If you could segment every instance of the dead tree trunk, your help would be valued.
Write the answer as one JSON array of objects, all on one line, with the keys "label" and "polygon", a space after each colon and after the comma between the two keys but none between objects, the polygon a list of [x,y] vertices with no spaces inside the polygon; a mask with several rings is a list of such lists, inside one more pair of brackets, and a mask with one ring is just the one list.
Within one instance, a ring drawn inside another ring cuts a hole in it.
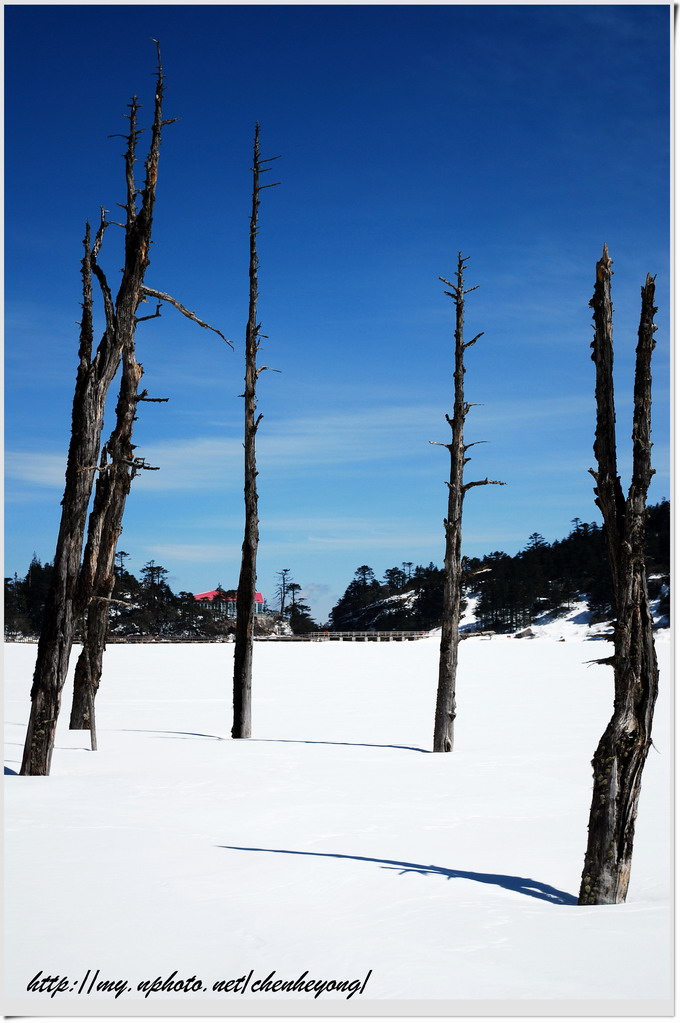
[{"label": "dead tree trunk", "polygon": [[132,433],[137,403],[144,396],[137,393],[143,369],[136,359],[133,342],[123,351],[123,368],[114,429],[102,452],[93,506],[89,521],[87,541],[79,581],[79,603],[83,608],[83,648],[76,664],[70,729],[92,729],[94,724],[94,704],[101,676],[109,616],[109,610],[115,581],[114,562],[118,538],[122,530],[122,522],[125,505],[132,481],[139,468],[152,468],[133,456]]},{"label": "dead tree trunk", "polygon": [[[74,690],[70,721],[70,729],[94,729],[93,711],[101,677],[111,606],[120,602],[112,599],[115,582],[114,564],[118,539],[121,533],[125,508],[133,479],[142,470],[157,471],[158,467],[147,464],[145,459],[134,455],[135,447],[132,443],[133,429],[139,402],[163,403],[167,398],[149,398],[147,390],[137,393],[143,370],[136,357],[134,335],[123,351],[121,383],[116,411],[116,423],[109,439],[102,451],[92,513],[89,520],[87,541],[79,581],[79,606],[84,609],[83,648],[75,667]],[[162,297],[181,310],[189,319],[216,333],[226,341],[221,332],[205,323],[171,297],[144,286],[143,293]],[[154,314],[136,318],[137,323],[160,316],[161,305],[160,301]]]},{"label": "dead tree trunk", "polygon": [[625,500],[617,470],[613,373],[613,343],[611,289],[611,260],[605,244],[602,259],[597,263],[595,292],[591,303],[595,328],[592,357],[596,368],[597,419],[594,449],[598,470],[590,470],[596,482],[596,503],[602,513],[613,586],[615,612],[614,655],[600,662],[614,667],[614,711],[593,758],[594,785],[586,855],[579,897],[580,905],[624,903],[630,876],[634,830],[643,769],[651,742],[652,717],[658,690],[658,674],[648,597],[644,550],[647,490],[654,471],[651,465],[651,362],[655,334],[654,278],[648,275],[642,291],[642,306],[637,348],[634,393],[632,481]]},{"label": "dead tree trunk", "polygon": [[434,735],[434,752],[449,752],[453,749],[454,723],[456,712],[456,679],[458,659],[460,608],[462,588],[462,574],[461,553],[463,503],[466,492],[473,487],[502,483],[488,479],[467,483],[463,482],[465,465],[469,460],[465,453],[473,444],[464,444],[464,423],[471,406],[464,398],[464,352],[481,337],[481,333],[464,343],[464,324],[465,294],[477,288],[464,289],[464,274],[467,260],[459,253],[455,284],[439,278],[453,290],[446,293],[454,299],[456,313],[455,344],[454,397],[453,417],[445,415],[452,432],[452,443],[444,445],[450,452],[450,476],[447,484],[449,493],[447,517],[444,521],[445,532],[444,591],[442,628]]},{"label": "dead tree trunk", "polygon": [[[134,334],[137,307],[143,296],[142,285],[148,261],[162,127],[168,122],[162,119],[163,78],[159,52],[154,119],[146,168],[146,181],[139,210],[133,171],[137,138],[137,98],[133,98],[129,114],[130,129],[125,156],[127,188],[124,267],[115,305],[104,271],[98,265],[97,258],[108,223],[103,210],[99,229],[93,246],[87,229],[83,265],[83,316],[81,327],[78,371],[72,413],[72,428],[60,527],[54,561],[53,579],[46,603],[44,622],[40,637],[31,698],[32,703],[21,770],[21,775],[45,775],[49,773],[62,692],[73,642],[75,621],[83,614],[78,602],[78,580],[87,509],[99,460],[99,449],[106,396],[126,345]],[[93,359],[92,274],[96,275],[103,297],[106,326]]]},{"label": "dead tree trunk", "polygon": [[259,375],[266,367],[257,367],[257,358],[261,345],[260,325],[257,321],[258,281],[258,267],[257,241],[260,191],[279,183],[260,185],[260,175],[272,168],[263,166],[278,157],[265,160],[260,159],[259,128],[257,123],[255,131],[253,153],[253,181],[250,229],[249,290],[249,313],[246,331],[244,412],[244,478],[245,524],[237,598],[233,685],[233,721],[231,734],[233,738],[248,738],[251,734],[251,713],[254,600],[256,585],[256,566],[259,535],[256,454],[256,434],[262,418],[261,414],[256,417],[257,403],[256,388]]}]

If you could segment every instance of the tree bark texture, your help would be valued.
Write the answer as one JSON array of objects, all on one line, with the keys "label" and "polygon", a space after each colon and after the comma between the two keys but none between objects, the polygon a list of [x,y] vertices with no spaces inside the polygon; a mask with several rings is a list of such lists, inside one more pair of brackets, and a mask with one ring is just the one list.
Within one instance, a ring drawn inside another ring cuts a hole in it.
[{"label": "tree bark texture", "polygon": [[109,440],[102,451],[93,507],[89,520],[87,541],[79,581],[79,602],[83,609],[83,647],[75,667],[73,700],[70,721],[70,729],[92,729],[95,701],[101,677],[111,602],[115,581],[114,564],[117,542],[122,530],[124,510],[133,479],[139,469],[144,467],[134,456],[132,433],[139,399],[138,387],[143,371],[136,359],[134,337],[124,350],[121,383],[116,413],[116,423]]},{"label": "tree bark texture", "polygon": [[[146,178],[139,205],[134,176],[138,105],[136,97],[131,101],[125,158],[127,191],[124,266],[115,304],[104,272],[98,265],[97,258],[108,223],[104,209],[95,241],[91,246],[88,226],[82,265],[83,287],[83,315],[80,334],[79,363],[72,412],[72,430],[53,573],[39,644],[31,694],[31,709],[21,769],[21,775],[49,775],[60,702],[74,636],[75,623],[83,616],[83,586],[79,584],[79,572],[88,506],[97,469],[106,395],[117,370],[124,349],[133,342],[137,308],[143,297],[142,286],[148,262],[162,128],[167,122],[162,119],[163,78],[159,52],[154,118],[146,166]],[[104,304],[105,328],[96,353],[92,358],[93,338],[92,309],[92,276],[97,278]]]},{"label": "tree bark texture", "polygon": [[629,884],[635,825],[642,773],[651,742],[653,712],[658,690],[658,673],[648,596],[644,549],[647,491],[654,471],[651,464],[651,361],[655,334],[654,278],[648,275],[642,290],[642,305],[636,356],[633,426],[633,468],[629,494],[625,500],[617,470],[613,376],[613,342],[611,288],[612,263],[606,246],[597,267],[595,291],[591,303],[595,325],[592,356],[596,369],[597,420],[594,449],[598,468],[590,471],[596,482],[596,503],[601,511],[613,583],[616,619],[613,657],[601,661],[614,667],[614,712],[593,757],[594,786],[588,829],[588,840],[579,898],[581,905],[617,904],[625,901]]},{"label": "tree bark texture", "polygon": [[249,267],[249,311],[246,334],[244,410],[244,479],[245,525],[237,598],[233,685],[233,721],[231,734],[233,738],[250,738],[252,728],[252,676],[254,613],[254,598],[256,587],[256,569],[259,534],[256,451],[256,436],[262,415],[257,415],[257,379],[265,367],[258,368],[257,359],[260,348],[260,325],[257,321],[258,283],[258,262],[257,243],[260,191],[273,185],[260,185],[260,174],[270,169],[263,165],[272,161],[260,158],[259,123],[255,130],[253,153],[253,182],[249,242],[250,246]]},{"label": "tree bark texture", "polygon": [[478,334],[469,342],[464,342],[465,295],[475,288],[464,290],[464,273],[467,261],[459,252],[455,284],[439,278],[453,290],[447,293],[454,299],[456,315],[455,338],[454,401],[453,416],[445,416],[452,430],[452,443],[445,445],[450,452],[450,468],[447,517],[444,521],[445,541],[443,613],[434,735],[434,752],[451,752],[454,742],[454,724],[456,713],[456,680],[458,661],[460,607],[462,591],[462,571],[461,552],[463,503],[466,492],[472,487],[500,483],[486,479],[464,484],[464,469],[469,459],[465,453],[472,445],[464,445],[464,424],[470,408],[464,397],[464,352],[483,335]]}]

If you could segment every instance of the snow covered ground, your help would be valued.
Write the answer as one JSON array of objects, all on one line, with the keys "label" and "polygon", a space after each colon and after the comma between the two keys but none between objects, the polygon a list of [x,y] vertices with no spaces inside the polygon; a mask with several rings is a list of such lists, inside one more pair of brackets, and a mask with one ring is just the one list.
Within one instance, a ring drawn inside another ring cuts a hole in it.
[{"label": "snow covered ground", "polygon": [[[409,643],[256,643],[252,741],[230,740],[231,645],[111,645],[97,707],[99,752],[90,752],[88,732],[68,732],[68,684],[50,778],[18,778],[36,647],[18,644],[6,646],[6,860],[5,1013],[169,1013],[174,1002],[184,1014],[274,1012],[356,1014],[405,1012],[419,1002],[426,1013],[537,1011],[643,1014],[671,997],[671,791],[670,646],[667,630],[656,636],[662,677],[652,748],[644,773],[629,897],[625,907],[576,907],[592,787],[590,759],[612,709],[612,676],[609,668],[586,665],[608,649],[579,623],[559,623],[531,640],[471,638],[461,643],[455,753],[430,754],[438,657],[436,637]],[[163,992],[138,986],[156,980],[199,988]],[[298,982],[296,990],[275,990],[275,981]]]}]

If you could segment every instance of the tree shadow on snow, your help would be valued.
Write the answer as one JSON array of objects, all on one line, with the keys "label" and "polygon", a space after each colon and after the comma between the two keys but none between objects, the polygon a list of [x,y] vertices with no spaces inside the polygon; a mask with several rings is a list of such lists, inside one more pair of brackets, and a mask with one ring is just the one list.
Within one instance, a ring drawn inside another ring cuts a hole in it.
[{"label": "tree shadow on snow", "polygon": [[199,738],[210,739],[220,741],[225,741],[224,737],[207,733],[200,733],[157,729],[119,729],[116,731],[158,735],[159,737],[168,736],[178,736],[184,738]]},{"label": "tree shadow on snow", "polygon": [[409,746],[388,744],[362,743],[345,742],[339,741],[279,739],[264,739],[254,739],[248,740],[254,742],[270,742],[291,743],[314,744],[339,746],[360,747],[384,749],[395,749],[411,751],[423,753],[429,753],[432,751],[421,748]]},{"label": "tree shadow on snow", "polygon": [[[245,740],[237,740],[241,742],[268,742],[314,744],[339,746],[362,747],[384,749],[398,749],[423,753],[430,753],[431,751],[419,747],[385,744],[356,743],[336,741],[280,739],[269,738],[252,738]],[[207,733],[201,733],[153,729],[118,729],[123,732],[135,732],[147,734],[155,734],[159,737],[170,736],[185,738],[201,738],[222,741],[231,741],[224,737]]]},{"label": "tree shadow on snow", "polygon": [[576,897],[533,879],[507,875],[482,873],[458,870],[437,866],[372,857],[307,851],[223,845],[217,847],[230,850],[273,853],[300,856],[311,856],[359,861],[379,864],[382,869],[395,870],[401,874],[416,873],[426,876],[430,875],[443,876],[448,880],[460,878],[500,887],[507,890],[556,905],[578,905]]}]

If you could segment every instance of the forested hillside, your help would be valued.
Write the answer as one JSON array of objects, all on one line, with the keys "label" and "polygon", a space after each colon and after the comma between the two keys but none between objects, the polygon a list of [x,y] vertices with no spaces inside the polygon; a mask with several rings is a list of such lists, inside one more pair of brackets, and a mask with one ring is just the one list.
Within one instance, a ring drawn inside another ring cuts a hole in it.
[{"label": "forested hillside", "polygon": [[[540,615],[568,608],[573,602],[585,599],[595,619],[607,619],[611,614],[611,594],[602,527],[575,519],[569,536],[549,544],[539,533],[531,534],[524,549],[514,556],[496,550],[481,558],[464,558],[466,594],[477,597],[476,612],[479,626],[487,630],[501,632],[524,627]],[[329,626],[336,630],[428,630],[441,625],[443,570],[432,563],[425,566],[405,562],[399,567],[388,568],[379,580],[370,566],[362,565],[331,612]],[[168,570],[150,560],[142,569],[139,578],[126,570],[119,552],[114,593],[110,617],[110,635],[123,637],[148,636],[215,639],[227,635],[230,623],[224,617],[199,604],[189,592],[174,593],[167,581]],[[5,578],[5,636],[38,636],[52,567],[34,556],[25,576]],[[659,614],[669,613],[670,503],[665,501],[648,509],[647,550],[650,596],[661,600]],[[291,584],[292,599],[286,594],[284,616],[294,634],[314,630],[308,607],[295,598],[296,584]],[[260,634],[271,624],[262,619]]]},{"label": "forested hillside", "polygon": [[[477,596],[476,612],[479,626],[490,631],[510,631],[527,625],[541,615],[568,609],[575,601],[586,600],[594,619],[606,620],[612,613],[610,579],[602,527],[574,519],[572,531],[564,539],[549,543],[538,533],[531,534],[524,550],[513,556],[497,550],[481,558],[463,558],[467,596]],[[404,562],[402,567],[388,569],[380,581],[368,565],[360,566],[344,594],[332,610],[330,620],[332,628],[340,630],[361,629],[391,630],[396,629],[430,629],[440,625],[443,594],[443,570],[430,563],[427,567]],[[667,615],[669,607],[670,523],[670,503],[665,501],[648,509],[647,551],[650,597],[660,599],[659,613]]]}]

